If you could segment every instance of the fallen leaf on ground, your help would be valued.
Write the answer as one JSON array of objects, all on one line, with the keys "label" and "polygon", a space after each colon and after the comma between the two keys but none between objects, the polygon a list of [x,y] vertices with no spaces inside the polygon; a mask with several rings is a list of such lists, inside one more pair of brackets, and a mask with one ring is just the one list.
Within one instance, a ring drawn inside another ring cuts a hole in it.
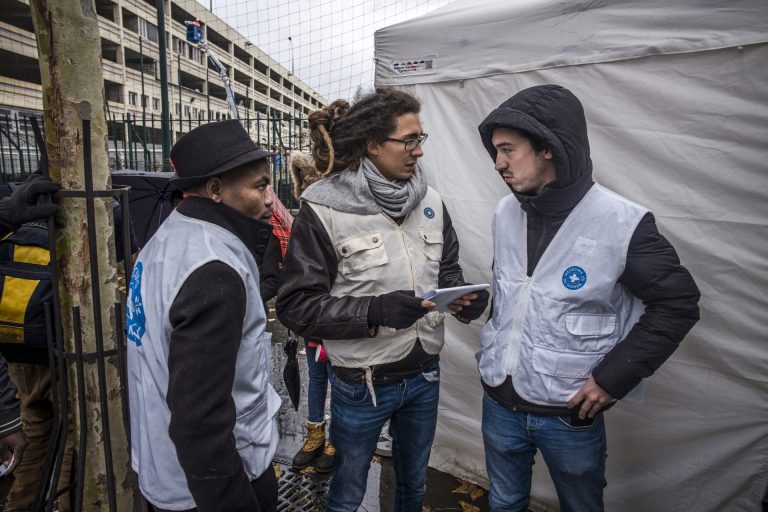
[{"label": "fallen leaf on ground", "polygon": [[461,505],[462,512],[480,512],[479,508],[463,501],[459,501],[460,507]]},{"label": "fallen leaf on ground", "polygon": [[279,465],[275,464],[274,463],[273,467],[275,474],[276,478],[278,478],[278,479],[283,475],[283,471],[280,469]]},{"label": "fallen leaf on ground", "polygon": [[469,482],[461,481],[461,486],[456,489],[452,490],[453,493],[466,494],[470,496],[473,501],[485,494],[485,490],[481,487],[476,485]]}]

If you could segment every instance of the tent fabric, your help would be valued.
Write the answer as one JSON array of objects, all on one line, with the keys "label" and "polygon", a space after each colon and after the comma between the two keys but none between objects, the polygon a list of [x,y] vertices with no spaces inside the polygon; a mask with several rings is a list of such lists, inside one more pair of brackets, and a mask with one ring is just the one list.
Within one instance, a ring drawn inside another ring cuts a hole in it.
[{"label": "tent fabric", "polygon": [[[398,85],[422,99],[422,127],[431,135],[422,161],[430,184],[442,194],[461,242],[461,262],[468,282],[491,282],[492,246],[490,224],[496,202],[509,193],[480,141],[477,126],[490,111],[519,90],[534,85],[556,83],[571,89],[583,102],[587,118],[596,181],[653,210],[660,230],[674,245],[701,288],[701,320],[662,368],[645,382],[645,401],[641,404],[620,403],[607,413],[608,444],[606,510],[636,512],[652,510],[757,511],[768,484],[768,357],[765,320],[768,309],[768,74],[768,16],[764,2],[731,1],[725,9],[711,7],[712,2],[675,2],[675,8],[642,0],[601,4],[600,22],[585,20],[596,41],[608,41],[618,33],[624,41],[644,42],[646,53],[629,52],[617,59],[584,59],[600,50],[593,41],[585,47],[582,30],[558,31],[566,3],[544,2],[509,5],[504,0],[469,8],[454,4],[425,17],[381,30],[376,34],[377,85]],[[482,390],[474,357],[485,316],[467,327],[449,318],[441,361],[441,395],[437,435],[430,460],[433,467],[487,485],[480,428]],[[449,54],[451,65],[431,75],[386,76],[381,69],[390,57],[436,53],[454,43],[457,54]],[[538,456],[531,491],[538,510],[557,510],[556,494],[542,460]],[[703,20],[699,28],[681,22],[685,3],[691,20]],[[526,50],[518,50],[515,34],[543,34],[520,43]],[[662,41],[677,41],[674,51],[661,53]],[[644,19],[622,16],[631,11],[646,13]],[[677,23],[656,23],[669,13]],[[466,49],[461,36],[476,33]],[[585,17],[597,9],[570,15]],[[495,62],[495,69],[477,62]]]},{"label": "tent fabric", "polygon": [[757,0],[736,0],[725,2],[713,0],[690,0],[671,2],[664,0],[584,0],[577,2],[546,0],[480,0],[469,6],[463,2],[455,2],[428,15],[377,31],[375,35],[376,83],[380,85],[397,85],[466,79],[574,65],[625,60],[653,55],[684,53],[765,42],[768,17],[768,3]]}]

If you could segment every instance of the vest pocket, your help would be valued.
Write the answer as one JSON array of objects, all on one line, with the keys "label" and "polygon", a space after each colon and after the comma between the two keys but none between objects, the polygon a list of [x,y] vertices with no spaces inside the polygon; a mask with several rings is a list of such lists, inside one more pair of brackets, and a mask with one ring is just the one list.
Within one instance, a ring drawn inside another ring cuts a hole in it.
[{"label": "vest pocket", "polygon": [[540,346],[533,346],[532,351],[532,366],[535,371],[542,374],[554,377],[579,378],[588,378],[594,368],[604,356],[605,352],[580,352],[556,350]]},{"label": "vest pocket", "polygon": [[576,350],[582,350],[588,352],[606,352],[612,348],[617,342],[614,334],[617,330],[617,318],[616,314],[577,313],[570,313],[565,315],[565,325],[566,329],[574,341],[570,344],[569,348]]},{"label": "vest pocket", "polygon": [[248,445],[258,441],[264,428],[271,422],[272,418],[268,413],[268,405],[267,394],[265,393],[254,407],[237,417],[233,432],[237,449],[240,449]]},{"label": "vest pocket", "polygon": [[388,260],[386,249],[383,244],[383,238],[380,233],[376,232],[358,236],[341,241],[336,244],[337,251],[341,258],[341,268],[343,273],[358,273],[374,267],[386,264]]},{"label": "vest pocket", "polygon": [[423,250],[425,255],[430,261],[442,261],[443,245],[444,243],[442,231],[432,230],[427,231],[420,231],[420,236],[422,240]]}]

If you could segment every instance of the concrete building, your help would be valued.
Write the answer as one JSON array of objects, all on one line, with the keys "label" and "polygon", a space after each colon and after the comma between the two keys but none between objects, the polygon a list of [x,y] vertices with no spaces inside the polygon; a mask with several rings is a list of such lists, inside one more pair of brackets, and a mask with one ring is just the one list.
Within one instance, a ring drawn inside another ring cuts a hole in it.
[{"label": "concrete building", "polygon": [[[309,112],[326,104],[327,100],[194,0],[164,0],[170,109],[174,139],[198,123],[229,118],[230,112],[223,83],[204,53],[186,41],[186,21],[198,19],[205,24],[205,39],[227,69],[232,84],[241,119],[245,121],[254,140],[277,149],[307,146],[306,119]],[[142,115],[153,132],[160,129],[161,103],[157,12],[155,0],[94,0],[100,29],[104,87],[111,138],[125,141],[125,117],[132,118],[135,125],[142,125]],[[42,91],[36,43],[28,0],[0,0],[0,110],[5,114],[14,111],[40,112],[42,108]],[[161,141],[154,132],[150,140]]]}]

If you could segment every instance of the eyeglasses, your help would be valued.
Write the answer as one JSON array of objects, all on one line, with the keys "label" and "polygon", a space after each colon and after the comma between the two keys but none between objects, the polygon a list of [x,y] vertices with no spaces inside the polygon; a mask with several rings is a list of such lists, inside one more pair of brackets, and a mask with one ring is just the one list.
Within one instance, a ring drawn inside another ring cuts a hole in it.
[{"label": "eyeglasses", "polygon": [[417,138],[401,139],[386,137],[385,140],[390,141],[403,143],[406,151],[411,151],[415,149],[415,148],[424,144],[428,137],[428,134],[424,133]]}]

